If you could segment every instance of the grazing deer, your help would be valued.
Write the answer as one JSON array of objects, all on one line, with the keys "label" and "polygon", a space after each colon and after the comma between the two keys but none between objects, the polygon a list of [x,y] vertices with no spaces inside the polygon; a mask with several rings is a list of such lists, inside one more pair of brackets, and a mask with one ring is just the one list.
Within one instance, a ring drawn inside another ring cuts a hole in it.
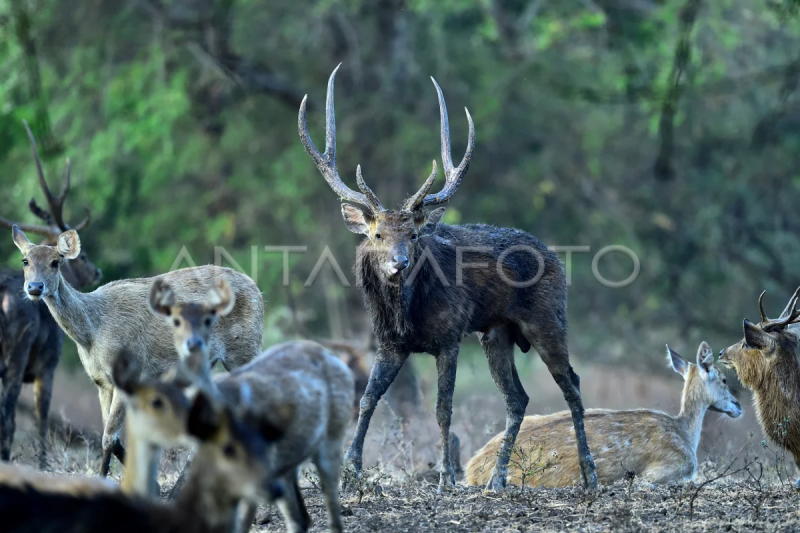
[{"label": "grazing deer", "polygon": [[[36,422],[40,444],[39,455],[39,467],[45,468],[49,408],[52,395],[55,371],[61,357],[63,334],[46,306],[33,304],[24,297],[19,288],[24,285],[24,275],[22,271],[1,270],[0,275],[0,373],[3,383],[2,397],[0,401],[0,460],[9,461],[15,430],[15,410],[23,383],[33,383]],[[33,214],[42,219],[46,225],[19,224],[26,231],[43,236],[45,244],[54,245],[60,233],[72,229],[64,222],[63,207],[71,185],[70,163],[68,159],[62,190],[57,197],[53,195],[47,185],[35,140],[28,126],[24,123],[31,145],[41,187],[49,207],[49,211],[43,209],[32,199],[29,206]],[[88,288],[98,282],[103,274],[82,251],[75,260],[64,260],[62,267],[64,276],[70,284],[78,289]],[[88,210],[86,218],[74,227],[79,230],[87,227],[89,220]],[[12,227],[14,223],[0,216],[0,225]]]},{"label": "grazing deer", "polygon": [[[148,403],[152,418],[179,426],[182,431],[199,444],[194,469],[185,489],[173,504],[158,503],[146,498],[130,496],[92,479],[73,479],[68,481],[58,477],[33,474],[27,470],[8,466],[0,468],[0,511],[3,517],[2,530],[6,533],[72,531],[86,533],[137,533],[145,531],[157,533],[230,533],[237,529],[237,502],[241,500],[265,502],[267,497],[263,489],[270,472],[266,451],[269,440],[280,437],[280,430],[271,426],[265,435],[242,421],[228,409],[220,408],[204,393],[199,393],[191,403],[181,394],[172,394],[156,379],[136,383],[129,393],[133,397]],[[149,466],[136,462],[136,455],[131,455],[127,474]]]},{"label": "grazing deer", "polygon": [[537,239],[524,231],[477,224],[452,226],[439,223],[446,209],[441,207],[426,213],[426,208],[446,203],[456,191],[468,169],[474,150],[474,126],[468,111],[469,133],[467,152],[458,167],[452,165],[447,109],[440,87],[432,77],[439,101],[441,127],[441,152],[446,181],[441,193],[428,194],[437,173],[436,161],[426,183],[397,210],[387,210],[364,181],[359,165],[356,173],[360,194],[341,182],[336,165],[336,138],[334,104],[334,83],[338,66],[329,77],[326,106],[326,153],[319,153],[308,133],[305,97],[299,111],[298,125],[301,142],[329,185],[342,199],[360,205],[342,204],[342,213],[348,230],[367,237],[357,249],[355,271],[379,345],[368,386],[361,402],[357,429],[346,458],[357,473],[361,471],[364,439],[377,404],[411,353],[430,353],[436,358],[438,381],[436,416],[440,429],[442,446],[440,488],[456,483],[449,438],[459,344],[464,336],[476,331],[485,352],[494,381],[505,399],[507,414],[503,448],[486,488],[499,489],[505,486],[509,452],[513,446],[529,400],[521,384],[514,362],[514,344],[526,353],[533,345],[564,394],[572,414],[584,486],[595,487],[597,481],[583,426],[583,410],[578,377],[570,365],[567,342],[566,283],[563,265],[556,255]]},{"label": "grazing deer", "polygon": [[764,292],[759,296],[760,324],[754,324],[747,319],[743,321],[744,340],[720,351],[720,360],[722,364],[735,369],[742,384],[753,392],[753,401],[757,417],[765,435],[778,446],[792,454],[796,464],[800,467],[800,363],[798,359],[798,330],[789,326],[800,323],[800,312],[797,308],[800,291],[799,286],[778,319],[769,319],[764,311],[762,299]]},{"label": "grazing deer", "polygon": [[[689,363],[667,346],[667,357],[673,369],[684,377],[680,414],[675,416],[649,409],[624,410],[588,409],[585,413],[586,434],[597,466],[598,482],[609,484],[626,477],[631,470],[636,476],[658,483],[690,479],[694,475],[697,463],[696,452],[700,440],[703,420],[707,410],[723,412],[734,419],[742,414],[741,406],[727,387],[726,378],[714,366],[714,358],[710,346],[703,341],[698,349],[696,365]],[[574,445],[569,412],[561,412],[550,415],[524,417],[517,443],[512,452],[510,475],[515,484],[548,487],[574,486],[580,479],[580,468]],[[466,482],[471,485],[484,485],[489,478],[491,466],[501,449],[503,436],[502,432],[489,441],[470,461],[466,470]]]},{"label": "grazing deer", "polygon": [[[124,449],[119,440],[119,434],[124,418],[124,405],[121,396],[115,393],[111,378],[114,358],[121,348],[126,348],[139,355],[144,376],[157,376],[173,365],[177,357],[172,341],[172,332],[163,319],[149,311],[147,304],[153,278],[116,281],[105,285],[90,293],[80,293],[67,283],[60,271],[63,260],[78,258],[81,249],[78,234],[73,230],[60,234],[56,246],[36,245],[31,243],[16,225],[13,230],[14,242],[23,254],[26,296],[33,301],[43,300],[58,324],[77,345],[80,359],[86,371],[98,387],[104,426],[102,444],[103,450],[102,475],[107,475],[112,454],[124,462]],[[218,277],[227,277],[236,296],[236,305],[229,315],[221,319],[212,332],[215,348],[220,351],[214,354],[228,371],[248,362],[261,351],[264,306],[260,291],[251,278],[230,269],[213,266],[202,266],[174,271],[157,278],[177,286],[187,298],[199,299]]]}]

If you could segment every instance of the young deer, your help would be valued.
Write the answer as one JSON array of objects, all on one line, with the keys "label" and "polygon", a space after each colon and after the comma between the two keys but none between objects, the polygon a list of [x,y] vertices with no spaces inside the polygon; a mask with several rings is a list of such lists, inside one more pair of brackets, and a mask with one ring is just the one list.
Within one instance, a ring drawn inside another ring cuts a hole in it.
[{"label": "young deer", "polygon": [[[145,531],[159,533],[227,533],[235,531],[237,526],[237,502],[241,500],[267,501],[263,489],[271,468],[266,459],[266,448],[269,440],[280,435],[271,427],[268,435],[262,434],[240,420],[230,410],[218,407],[205,393],[199,393],[191,405],[183,395],[172,393],[157,380],[138,381],[128,392],[149,409],[151,418],[167,425],[175,425],[199,444],[194,469],[185,489],[173,504],[156,503],[146,498],[130,496],[92,479],[76,479],[68,482],[56,477],[33,474],[23,469],[8,467],[0,469],[0,511],[3,517],[2,530],[9,533],[61,531],[79,531],[83,533],[137,533]],[[135,455],[131,455],[128,473],[148,468],[148,464],[138,464]]]},{"label": "young deer", "polygon": [[[23,383],[33,383],[36,421],[40,441],[39,460],[40,469],[46,466],[45,446],[48,432],[48,414],[52,394],[55,371],[61,356],[63,334],[45,305],[36,305],[26,299],[19,289],[24,283],[24,273],[20,270],[0,270],[0,373],[3,383],[2,398],[0,402],[0,460],[9,461],[15,430],[15,410]],[[61,233],[70,229],[64,220],[63,209],[71,184],[70,165],[68,160],[62,190],[57,197],[53,195],[47,185],[35,140],[26,122],[25,123],[38,173],[39,183],[50,210],[42,209],[32,198],[28,206],[32,213],[43,220],[44,225],[20,224],[27,231],[44,237],[44,244],[53,245]],[[74,261],[65,260],[62,268],[65,278],[77,289],[89,288],[100,280],[102,273],[82,252]],[[74,227],[80,230],[89,224],[88,210],[87,217]],[[14,223],[0,216],[0,226],[12,227]]]},{"label": "young deer", "polygon": [[800,363],[798,359],[798,329],[791,326],[800,322],[800,311],[796,308],[800,294],[800,286],[795,292],[778,319],[768,319],[762,305],[763,291],[759,298],[761,324],[754,324],[745,318],[743,323],[744,335],[743,340],[721,351],[719,362],[736,370],[742,384],[753,392],[753,402],[759,422],[765,435],[778,446],[790,452],[800,468]]},{"label": "young deer", "polygon": [[[80,359],[86,371],[98,387],[104,426],[102,445],[103,449],[102,475],[107,475],[112,453],[124,461],[124,449],[119,440],[119,434],[124,418],[124,406],[120,395],[114,393],[111,377],[114,357],[124,347],[139,355],[144,376],[157,376],[173,365],[177,357],[172,341],[172,332],[163,319],[149,311],[147,304],[153,278],[116,281],[105,285],[90,293],[80,293],[67,283],[60,270],[63,260],[78,258],[81,248],[77,232],[71,230],[61,234],[55,246],[37,245],[31,243],[16,225],[13,230],[14,242],[23,254],[26,294],[30,300],[37,301],[43,299],[54,319],[77,345]],[[212,343],[217,351],[215,355],[228,370],[243,365],[261,352],[264,305],[259,289],[249,277],[229,269],[213,266],[202,266],[174,271],[157,278],[177,286],[187,298],[200,299],[217,278],[227,277],[237,298],[235,308],[211,330]]]},{"label": "young deer", "polygon": [[518,433],[529,399],[520,381],[513,356],[516,345],[525,353],[534,347],[561,390],[571,412],[583,484],[593,489],[598,484],[584,430],[580,380],[570,364],[567,340],[567,294],[565,269],[558,256],[534,236],[520,230],[477,224],[453,226],[440,223],[446,207],[429,208],[448,202],[458,189],[470,165],[475,145],[474,125],[468,111],[469,134],[466,154],[458,166],[453,165],[447,111],[442,91],[432,77],[439,101],[441,153],[445,176],[444,189],[437,193],[429,193],[437,174],[436,161],[425,184],[396,210],[386,209],[365,182],[359,165],[356,174],[359,193],[342,182],[336,164],[336,138],[334,104],[334,83],[338,66],[329,77],[327,92],[325,150],[322,154],[313,144],[307,127],[306,98],[301,104],[298,119],[299,135],[306,151],[331,188],[346,202],[340,206],[347,229],[365,237],[358,247],[354,269],[379,345],[366,390],[362,398],[357,428],[346,458],[356,473],[362,469],[363,447],[370,421],[378,403],[411,353],[431,353],[436,359],[438,390],[436,413],[442,447],[439,490],[455,484],[455,471],[451,462],[450,435],[453,399],[460,341],[470,333],[477,333],[488,361],[491,375],[506,402],[506,426],[503,447],[486,488],[499,489],[505,486],[509,453]]},{"label": "young deer", "polygon": [[[298,487],[299,466],[308,458],[317,466],[331,530],[337,532],[342,530],[338,493],[342,446],[353,402],[355,385],[352,373],[342,361],[315,341],[296,341],[275,345],[246,365],[212,379],[208,362],[208,320],[213,320],[232,303],[226,297],[236,298],[220,284],[210,292],[204,304],[164,305],[176,301],[171,287],[165,283],[153,288],[151,306],[166,316],[194,316],[174,329],[175,346],[181,347],[192,341],[204,347],[197,351],[202,357],[192,359],[192,366],[178,371],[178,377],[187,376],[238,411],[244,411],[264,426],[276,426],[283,435],[270,444],[268,452],[273,481],[281,487],[282,496],[276,500],[290,531],[307,531],[311,522]],[[180,444],[175,430],[138,431],[134,428],[133,433],[140,434],[150,439],[144,453],[150,462],[158,447]],[[130,421],[142,428],[155,427],[146,412],[131,406],[137,413]],[[148,491],[153,486],[152,471],[149,479],[139,479],[129,484],[140,492]],[[180,359],[179,367],[190,360]]]},{"label": "young deer", "polygon": [[[684,378],[680,413],[676,416],[649,409],[625,410],[587,409],[585,417],[587,438],[594,453],[599,483],[608,484],[625,477],[628,471],[652,482],[679,481],[693,477],[696,467],[696,451],[700,439],[703,419],[707,410],[723,412],[734,419],[742,414],[741,406],[727,387],[726,379],[713,365],[714,359],[710,346],[703,341],[698,349],[696,365],[689,363],[667,346],[667,356],[672,368]],[[550,415],[525,417],[511,459],[510,475],[517,485],[525,484],[533,486],[556,487],[575,485],[581,480],[568,411]],[[471,485],[484,485],[490,476],[490,468],[500,451],[503,434],[498,434],[471,458],[466,470],[466,482]]]}]

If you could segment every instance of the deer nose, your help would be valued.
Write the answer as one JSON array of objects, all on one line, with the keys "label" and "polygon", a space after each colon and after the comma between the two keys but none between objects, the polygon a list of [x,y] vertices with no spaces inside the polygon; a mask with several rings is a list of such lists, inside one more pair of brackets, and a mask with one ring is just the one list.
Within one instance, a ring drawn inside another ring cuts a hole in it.
[{"label": "deer nose", "polygon": [[723,355],[724,351],[724,349],[721,349],[719,352],[719,356],[721,357]]},{"label": "deer nose", "polygon": [[38,296],[42,295],[44,288],[44,282],[29,282],[27,285],[27,293],[32,296]]},{"label": "deer nose", "polygon": [[204,342],[202,339],[195,337],[186,340],[186,347],[189,352],[194,352],[199,351],[204,347]]},{"label": "deer nose", "polygon": [[409,259],[406,255],[393,255],[391,262],[391,266],[399,271],[404,269],[408,267],[409,263]]}]

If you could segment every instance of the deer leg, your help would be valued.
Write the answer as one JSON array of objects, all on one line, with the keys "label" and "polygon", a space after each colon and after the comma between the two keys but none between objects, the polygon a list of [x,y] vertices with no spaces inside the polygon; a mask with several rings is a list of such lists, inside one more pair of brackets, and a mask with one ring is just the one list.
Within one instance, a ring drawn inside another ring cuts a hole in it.
[{"label": "deer leg", "polygon": [[560,387],[571,412],[576,437],[581,475],[584,487],[592,490],[597,488],[597,476],[595,470],[595,465],[588,446],[584,426],[584,410],[580,390],[580,379],[571,366],[567,348],[566,329],[562,328],[557,331],[539,331],[537,335],[531,335],[523,328],[529,341],[537,351],[544,362],[555,381]]},{"label": "deer leg", "polygon": [[52,395],[55,368],[47,369],[41,375],[36,377],[34,383],[34,398],[36,419],[38,427],[38,435],[40,444],[39,457],[39,465],[41,470],[46,469],[46,449],[48,433],[48,416]]},{"label": "deer leg", "polygon": [[342,460],[341,456],[340,447],[336,446],[332,448],[324,445],[313,460],[319,474],[324,503],[328,513],[329,525],[329,530],[333,533],[341,533],[343,529],[338,489],[338,484]]},{"label": "deer leg", "polygon": [[305,506],[297,481],[298,475],[297,469],[294,469],[283,477],[285,490],[283,495],[277,500],[277,504],[284,518],[287,531],[291,533],[304,533],[308,531],[311,523],[311,518]]},{"label": "deer leg", "polygon": [[494,329],[478,336],[485,352],[493,380],[503,396],[506,406],[506,424],[504,436],[492,474],[486,486],[486,490],[500,490],[506,486],[507,480],[508,467],[513,449],[525,412],[529,399],[519,379],[514,360],[514,344],[507,327]]},{"label": "deer leg", "polygon": [[344,460],[351,464],[357,475],[361,472],[362,466],[363,446],[371,418],[378,402],[392,383],[403,364],[407,358],[408,354],[398,354],[387,350],[379,349],[377,353],[375,362],[371,371],[367,387],[360,402],[360,411],[355,435]]},{"label": "deer leg", "polygon": [[3,377],[3,388],[0,400],[0,460],[7,462],[10,460],[10,454],[16,427],[15,420],[15,410],[22,387],[25,369],[27,365],[32,344],[32,339],[25,339],[18,343],[8,360],[6,371]]},{"label": "deer leg", "polygon": [[122,395],[117,393],[112,387],[107,394],[111,396],[108,413],[106,417],[102,439],[103,457],[103,461],[101,467],[101,476],[105,477],[109,474],[111,457],[113,455],[117,456],[119,461],[124,464],[124,449],[119,440],[119,433],[122,427],[124,421],[125,411]]},{"label": "deer leg", "polygon": [[183,488],[188,478],[195,455],[197,449],[193,447],[190,451],[183,468],[175,484],[172,488],[168,496],[168,500],[172,501],[175,500]]},{"label": "deer leg", "polygon": [[450,427],[451,423],[453,397],[455,384],[458,356],[458,346],[453,349],[447,350],[436,357],[438,380],[438,389],[436,409],[436,418],[439,426],[442,450],[440,478],[438,490],[441,494],[445,487],[455,485],[455,471],[452,464],[451,455]]}]

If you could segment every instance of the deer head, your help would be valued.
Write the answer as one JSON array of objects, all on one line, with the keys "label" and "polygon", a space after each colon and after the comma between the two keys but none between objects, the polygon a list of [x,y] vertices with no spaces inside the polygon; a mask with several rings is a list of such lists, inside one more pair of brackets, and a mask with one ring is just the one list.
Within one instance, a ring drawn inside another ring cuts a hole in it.
[{"label": "deer head", "polygon": [[744,339],[720,352],[720,362],[735,369],[742,383],[749,388],[757,388],[765,383],[768,376],[777,375],[781,377],[785,373],[776,371],[776,367],[786,364],[796,364],[797,334],[788,326],[800,322],[800,311],[796,308],[800,293],[799,286],[778,319],[769,319],[764,311],[762,302],[765,291],[759,296],[760,324],[754,324],[745,318],[743,322]]},{"label": "deer head", "polygon": [[61,269],[66,260],[73,260],[79,256],[81,251],[80,239],[76,230],[68,230],[60,235],[55,246],[43,245],[36,245],[30,242],[23,231],[18,226],[12,225],[12,239],[23,255],[23,270],[25,278],[25,293],[29,299],[35,301],[45,297],[54,295],[58,290],[62,280]]},{"label": "deer head", "polygon": [[667,346],[667,358],[673,370],[681,375],[687,383],[693,379],[701,386],[694,387],[692,400],[701,402],[711,410],[724,413],[733,418],[738,418],[742,413],[742,408],[740,403],[733,395],[728,387],[726,377],[714,365],[714,358],[713,353],[709,345],[704,340],[699,346],[696,358],[696,375],[692,370],[692,365],[679,354]]},{"label": "deer head", "polygon": [[[57,197],[52,194],[47,184],[35,139],[27,123],[23,121],[30,141],[39,179],[39,183],[49,207],[49,211],[42,208],[32,198],[29,204],[31,212],[43,221],[44,225],[27,224],[17,223],[16,225],[24,232],[41,235],[45,238],[43,244],[51,246],[55,246],[62,233],[72,230],[79,231],[87,227],[90,221],[90,213],[86,208],[86,217],[73,228],[64,222],[63,213],[63,207],[71,186],[71,165],[68,158],[61,192]],[[99,282],[103,273],[90,261],[85,252],[81,251],[73,258],[63,260],[61,267],[61,271],[68,283],[79,289],[89,287]],[[16,224],[0,216],[0,224],[11,228]]]},{"label": "deer head", "polygon": [[415,256],[414,252],[420,238],[433,234],[445,210],[444,206],[427,213],[426,208],[447,202],[458,188],[467,171],[473,155],[475,141],[474,126],[469,111],[465,109],[469,125],[469,134],[466,154],[457,168],[453,165],[450,146],[449,121],[445,102],[441,89],[435,80],[431,78],[438,95],[441,126],[441,152],[446,181],[444,188],[437,194],[428,193],[438,173],[437,164],[433,161],[432,172],[419,191],[406,200],[398,210],[386,210],[373,191],[366,185],[359,165],[356,172],[357,184],[361,192],[356,192],[345,185],[339,176],[336,164],[336,139],[334,101],[334,84],[339,65],[330,76],[327,88],[326,107],[326,138],[325,153],[320,153],[311,140],[307,125],[306,108],[307,96],[302,100],[298,120],[298,129],[303,146],[331,188],[347,203],[342,203],[342,214],[349,231],[366,236],[368,245],[381,259],[384,273],[388,280],[397,280],[403,270],[407,269]]}]

